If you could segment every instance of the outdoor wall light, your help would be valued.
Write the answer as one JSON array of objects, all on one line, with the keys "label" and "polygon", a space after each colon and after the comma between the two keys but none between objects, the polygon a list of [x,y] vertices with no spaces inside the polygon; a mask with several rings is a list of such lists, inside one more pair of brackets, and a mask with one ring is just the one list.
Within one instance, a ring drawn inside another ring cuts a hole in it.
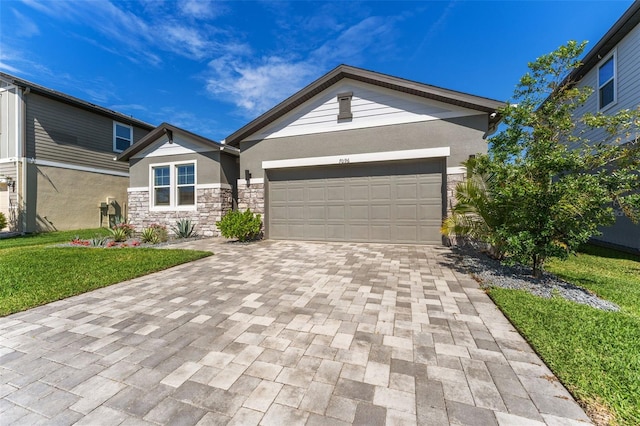
[{"label": "outdoor wall light", "polygon": [[9,186],[12,190],[12,192],[15,192],[15,181],[10,177],[6,176],[2,176],[1,178],[0,176],[0,183],[5,183],[9,189]]},{"label": "outdoor wall light", "polygon": [[245,169],[245,177],[246,185],[248,186],[250,183],[251,174],[249,170],[247,169]]}]

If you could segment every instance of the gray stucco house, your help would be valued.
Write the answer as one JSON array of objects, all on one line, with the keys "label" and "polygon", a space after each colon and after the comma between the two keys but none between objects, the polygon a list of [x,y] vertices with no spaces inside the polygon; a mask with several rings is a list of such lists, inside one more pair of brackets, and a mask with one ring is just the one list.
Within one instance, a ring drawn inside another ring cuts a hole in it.
[{"label": "gray stucco house", "polygon": [[[579,86],[590,86],[595,91],[577,112],[578,117],[587,112],[615,113],[624,109],[636,109],[640,107],[640,2],[636,1],[630,7],[603,37],[583,58],[581,67],[577,68],[569,77],[573,81],[577,81]],[[640,224],[635,224],[618,209],[616,213],[616,224],[602,229],[603,235],[594,238],[594,242],[636,252],[640,251]],[[602,141],[605,135],[603,130],[590,130],[582,136],[595,142]],[[621,143],[632,142],[639,135],[632,135]]]},{"label": "gray stucco house", "polygon": [[177,220],[183,218],[192,220],[198,227],[198,232],[205,236],[219,235],[215,223],[228,211],[233,208],[233,200],[237,198],[235,191],[235,183],[239,176],[238,149],[200,136],[164,122],[135,144],[120,154],[116,159],[129,163],[130,181],[128,192],[128,218],[131,225],[140,230],[154,223],[165,225],[170,230]]},{"label": "gray stucco house", "polygon": [[428,85],[345,65],[340,65],[229,136],[224,143],[240,149],[240,178],[238,182],[238,206],[264,214],[266,238],[280,239],[441,244],[440,226],[452,199],[454,185],[466,174],[461,163],[471,155],[487,152],[486,137],[494,131],[500,118],[495,111],[503,104],[498,101]]},{"label": "gray stucco house", "polygon": [[0,210],[9,218],[9,230],[23,232],[93,228],[106,225],[116,216],[126,214],[127,191],[129,171],[126,164],[113,162],[114,156],[147,134],[154,127],[136,119],[4,73],[0,73]]}]

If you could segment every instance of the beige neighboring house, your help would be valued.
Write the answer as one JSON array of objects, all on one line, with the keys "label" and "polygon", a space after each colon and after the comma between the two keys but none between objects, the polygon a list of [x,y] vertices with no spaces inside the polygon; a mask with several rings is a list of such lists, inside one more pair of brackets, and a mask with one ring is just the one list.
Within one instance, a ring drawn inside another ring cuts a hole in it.
[{"label": "beige neighboring house", "polygon": [[150,132],[154,126],[125,115],[0,72],[0,210],[7,215],[11,230],[21,232],[36,232],[50,230],[64,230],[105,226],[116,216],[125,216],[127,212],[127,191],[129,176],[128,165],[113,158]]},{"label": "beige neighboring house", "polygon": [[[581,116],[587,112],[613,114],[624,109],[636,109],[640,107],[640,1],[635,1],[594,47],[584,56],[581,67],[575,70],[569,77],[572,81],[577,81],[579,86],[589,86],[595,91],[577,112],[575,116]],[[602,228],[603,235],[593,238],[597,243],[635,252],[640,252],[640,224],[635,224],[618,209],[616,213],[616,222],[613,226]],[[606,135],[603,129],[588,131],[583,136],[595,143],[604,140]],[[635,134],[622,142],[636,141],[639,135]]]},{"label": "beige neighboring house", "polygon": [[240,178],[238,182],[238,203],[241,210],[247,207],[265,215],[265,237],[275,239],[434,244],[443,244],[439,229],[452,199],[454,185],[466,174],[462,164],[469,156],[487,152],[486,137],[494,131],[500,119],[496,111],[503,103],[498,101],[403,79],[345,65],[340,65],[226,138],[225,143],[240,149]]}]

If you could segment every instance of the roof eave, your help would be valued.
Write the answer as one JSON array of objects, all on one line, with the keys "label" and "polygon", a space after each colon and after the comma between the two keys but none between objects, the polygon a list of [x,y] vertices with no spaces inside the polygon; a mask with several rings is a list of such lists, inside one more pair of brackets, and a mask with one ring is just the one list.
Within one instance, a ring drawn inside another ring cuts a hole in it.
[{"label": "roof eave", "polygon": [[505,106],[503,102],[412,81],[345,65],[341,65],[308,85],[238,130],[226,138],[227,143],[234,146],[239,146],[240,141],[276,120],[340,80],[346,78],[388,88],[417,96],[435,100],[489,113],[495,112],[498,108]]}]

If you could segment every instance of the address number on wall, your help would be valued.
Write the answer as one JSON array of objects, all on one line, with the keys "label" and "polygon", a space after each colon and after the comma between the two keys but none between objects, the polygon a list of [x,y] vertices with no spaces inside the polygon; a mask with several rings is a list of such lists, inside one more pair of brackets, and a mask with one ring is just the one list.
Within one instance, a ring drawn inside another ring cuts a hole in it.
[{"label": "address number on wall", "polygon": [[350,163],[350,159],[348,158],[340,158],[339,160],[339,164],[346,164]]}]

